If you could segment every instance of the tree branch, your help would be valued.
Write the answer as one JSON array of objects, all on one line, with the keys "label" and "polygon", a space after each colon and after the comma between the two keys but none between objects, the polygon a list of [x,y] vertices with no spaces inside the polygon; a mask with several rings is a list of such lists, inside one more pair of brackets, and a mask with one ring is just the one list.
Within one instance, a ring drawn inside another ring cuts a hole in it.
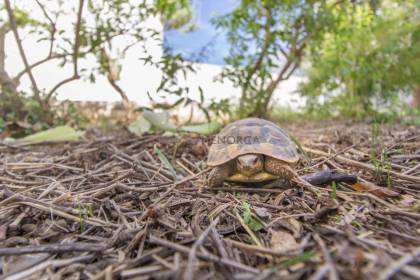
[{"label": "tree branch", "polygon": [[112,87],[120,94],[124,108],[128,109],[129,104],[129,100],[128,97],[123,89],[119,86],[117,82],[119,74],[118,72],[116,73],[114,69],[111,68],[115,67],[115,66],[111,60],[105,49],[102,46],[101,51],[101,60],[103,60],[103,69],[107,74],[107,78]]},{"label": "tree branch", "polygon": [[292,44],[289,56],[287,61],[280,72],[275,80],[271,82],[266,91],[267,95],[264,97],[263,108],[266,108],[276,88],[281,81],[288,79],[292,75],[299,65],[300,60],[305,46],[305,41],[299,47],[295,44],[297,44],[297,40],[298,32],[292,40]]},{"label": "tree branch", "polygon": [[267,16],[266,21],[264,26],[265,34],[263,46],[261,52],[258,57],[254,65],[250,70],[245,80],[245,83],[243,89],[243,93],[244,91],[245,93],[248,88],[253,75],[254,75],[257,70],[259,69],[266,54],[270,45],[270,40],[271,34],[270,30],[272,17],[272,13],[270,8],[268,6],[267,11]]},{"label": "tree branch", "polygon": [[23,47],[17,28],[16,18],[15,18],[10,2],[10,0],[5,0],[5,5],[9,18],[10,27],[14,34],[15,39],[18,46],[18,48],[26,70],[29,76],[34,92],[36,98],[40,104],[44,104],[40,96],[38,87],[35,79],[30,68],[29,69],[29,64],[24,50]]},{"label": "tree branch", "polygon": [[80,77],[78,73],[78,60],[80,44],[80,32],[82,19],[82,15],[84,3],[84,0],[79,0],[79,4],[76,22],[75,31],[75,38],[73,52],[72,56],[73,64],[73,75],[69,78],[63,80],[56,84],[49,92],[46,97],[47,102],[55,92],[62,86],[67,83],[71,82],[71,81],[79,79]]},{"label": "tree branch", "polygon": [[45,7],[38,1],[40,0],[36,0],[36,1],[38,5],[41,9],[44,15],[50,23],[51,28],[50,35],[50,46],[49,50],[48,57],[51,57],[52,56],[55,38],[55,35],[57,30],[56,25],[56,21],[53,21],[51,17],[49,15]]},{"label": "tree branch", "polygon": [[[28,69],[32,69],[45,63],[51,60],[56,59],[62,58],[68,55],[63,54],[57,55],[59,54],[55,55],[53,55],[45,57],[45,58],[38,61],[30,65],[29,65]],[[22,77],[24,75],[28,72],[26,71],[28,70],[24,69],[16,75],[13,79],[16,81],[19,81]]]}]

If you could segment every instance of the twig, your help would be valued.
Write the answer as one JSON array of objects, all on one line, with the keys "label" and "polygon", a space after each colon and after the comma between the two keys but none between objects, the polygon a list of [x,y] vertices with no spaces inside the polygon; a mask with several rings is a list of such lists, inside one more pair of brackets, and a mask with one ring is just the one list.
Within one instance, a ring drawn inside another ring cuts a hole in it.
[{"label": "twig", "polygon": [[9,248],[0,248],[0,256],[21,255],[25,254],[44,253],[53,253],[76,252],[98,252],[106,250],[109,247],[105,244],[85,243],[77,242],[79,243],[61,244],[63,243],[50,244],[34,246],[19,247]]},{"label": "twig", "polygon": [[383,280],[387,280],[391,279],[394,275],[406,265],[412,261],[420,257],[420,249],[416,249],[413,253],[411,253],[404,255],[399,259],[388,266],[385,270],[380,273],[379,279]]},{"label": "twig", "polygon": [[46,101],[50,100],[51,96],[62,86],[65,84],[77,79],[79,79],[78,66],[78,62],[80,43],[80,32],[82,20],[82,15],[84,4],[84,0],[79,0],[79,3],[77,16],[75,30],[75,38],[73,52],[72,56],[73,64],[73,75],[69,78],[63,80],[56,84],[49,92],[46,96]]},{"label": "twig", "polygon": [[184,274],[184,279],[190,280],[194,279],[194,264],[196,261],[196,253],[197,249],[205,240],[212,229],[216,226],[219,221],[219,220],[218,216],[216,219],[212,221],[210,225],[203,231],[199,237],[194,243],[188,255],[188,260],[187,267]]},{"label": "twig", "polygon": [[324,242],[319,235],[315,233],[314,236],[315,242],[316,240],[321,249],[323,253],[325,261],[328,264],[330,273],[330,279],[334,280],[338,280],[339,278],[335,265],[327,248]]},{"label": "twig", "polygon": [[[229,259],[220,258],[210,253],[204,254],[200,252],[196,252],[197,257],[201,258],[215,262],[219,262],[223,264],[255,274],[259,274],[260,270],[251,267],[234,261]],[[150,237],[149,235],[149,240],[151,243],[160,245],[177,251],[185,254],[189,254],[191,249],[185,246],[168,241],[151,235]]]},{"label": "twig", "polygon": [[248,244],[237,241],[228,238],[223,240],[226,240],[224,241],[230,244],[234,247],[250,252],[255,253],[259,253],[278,257],[287,256],[294,256],[298,250],[304,249],[307,245],[308,244],[300,245],[299,245],[294,248],[287,249],[283,250],[275,250],[268,248]]},{"label": "twig", "polygon": [[163,267],[160,265],[151,265],[153,266],[148,266],[137,268],[126,270],[125,270],[121,272],[121,276],[123,279],[130,278],[136,276],[147,275],[156,272],[161,271]]},{"label": "twig", "polygon": [[[340,162],[351,165],[357,167],[369,170],[369,171],[376,172],[377,170],[374,166],[364,163],[349,159],[339,155],[338,155],[334,158]],[[394,176],[399,178],[402,179],[417,183],[420,183],[420,178],[415,176],[412,176],[396,172],[390,169],[389,173]],[[304,150],[309,153],[315,154],[315,155],[328,157],[330,155],[327,153],[322,151],[304,147]]]},{"label": "twig", "polygon": [[85,255],[83,256],[79,256],[72,258],[65,259],[59,260],[48,260],[28,269],[23,271],[20,271],[5,278],[5,279],[10,280],[16,280],[27,279],[31,276],[35,275],[37,272],[42,271],[50,267],[53,268],[57,268],[65,266],[68,266],[73,263],[79,262],[83,262],[91,260],[95,256],[91,255]]}]

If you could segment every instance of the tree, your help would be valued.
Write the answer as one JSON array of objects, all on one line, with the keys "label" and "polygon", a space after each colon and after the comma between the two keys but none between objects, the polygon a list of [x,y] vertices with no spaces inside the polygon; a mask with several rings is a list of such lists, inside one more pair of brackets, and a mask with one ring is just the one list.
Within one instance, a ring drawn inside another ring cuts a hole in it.
[{"label": "tree", "polygon": [[[83,77],[88,78],[94,83],[96,75],[105,75],[110,84],[120,95],[124,107],[130,111],[133,109],[124,90],[119,84],[121,68],[121,61],[128,50],[134,46],[141,44],[145,53],[139,54],[139,58],[147,59],[149,55],[145,43],[150,40],[154,40],[163,44],[159,31],[149,27],[145,24],[146,20],[152,17],[161,16],[164,24],[167,28],[180,28],[188,24],[191,19],[190,0],[175,1],[171,0],[157,0],[153,2],[145,0],[132,1],[128,0],[109,1],[101,0],[80,0],[74,4],[70,2],[58,1],[54,4],[39,0],[35,0],[43,16],[35,19],[27,12],[18,7],[19,0],[12,7],[11,0],[5,0],[5,9],[0,9],[4,14],[4,19],[0,18],[0,83],[2,91],[0,98],[0,107],[4,112],[1,117],[11,114],[16,115],[15,108],[22,108],[22,112],[11,119],[24,119],[30,113],[22,106],[24,94],[19,91],[20,80],[27,75],[31,81],[33,97],[29,102],[36,105],[39,119],[44,123],[51,125],[54,117],[51,111],[51,99],[61,87],[68,83]],[[36,78],[32,70],[53,60],[61,61],[60,66],[72,64],[73,72],[71,76],[51,86],[47,89],[40,89]],[[6,34],[12,32],[20,53],[25,68],[14,77],[8,72],[5,63],[5,54]],[[21,33],[28,34],[39,41],[47,41],[46,56],[38,61],[30,64],[32,53],[25,48]],[[167,65],[176,65],[179,59],[164,51],[164,56],[155,63],[164,72],[164,76],[175,76],[168,69]],[[97,64],[91,68],[81,68],[79,61],[91,55],[97,57]],[[72,13],[74,18],[73,29],[69,32],[67,25],[63,25],[62,17]],[[181,15],[178,11],[186,11]],[[12,102],[16,106],[9,106]]]},{"label": "tree", "polygon": [[337,28],[330,32],[324,34],[322,43],[310,46],[309,59],[310,66],[307,71],[309,80],[301,85],[301,91],[308,99],[308,103],[310,107],[319,109],[319,102],[330,108],[331,112],[354,118],[361,118],[379,109],[394,108],[400,101],[400,94],[414,92],[419,88],[420,64],[420,23],[419,19],[420,7],[415,1],[384,1],[374,6],[369,3],[348,3],[337,8],[332,12],[337,15],[338,23]]},{"label": "tree", "polygon": [[308,0],[304,1],[296,0],[279,1],[273,0],[260,0],[256,1],[242,0],[237,8],[228,14],[216,18],[214,22],[219,29],[225,30],[230,44],[230,55],[224,59],[228,65],[221,75],[221,79],[230,79],[235,86],[241,88],[241,95],[239,103],[239,116],[261,116],[266,115],[270,100],[275,90],[281,82],[288,79],[300,65],[308,43],[317,41],[325,31],[334,26],[334,20],[331,16],[331,9],[342,2]]},{"label": "tree", "polygon": [[[37,102],[40,110],[39,116],[42,121],[47,123],[51,123],[49,102],[54,93],[63,85],[79,78],[79,71],[78,62],[80,54],[80,33],[82,25],[82,17],[84,4],[84,0],[79,0],[77,9],[75,15],[73,37],[67,38],[64,31],[57,28],[57,20],[59,16],[63,14],[63,11],[57,11],[54,19],[44,5],[38,0],[36,2],[44,15],[43,21],[31,18],[28,13],[16,7],[13,7],[10,0],[4,0],[5,6],[4,10],[7,15],[6,19],[1,19],[0,34],[0,83],[2,91],[2,99],[9,101],[16,106],[9,108],[5,105],[2,110],[20,110],[20,94],[18,87],[23,76],[28,75],[31,83],[35,101]],[[73,72],[72,76],[63,80],[52,86],[50,90],[44,92],[39,88],[35,77],[33,74],[33,69],[43,64],[56,59],[62,59],[62,66],[70,61],[73,65]],[[49,49],[45,58],[30,64],[26,50],[24,49],[23,42],[20,35],[20,31],[29,27],[33,33],[39,34],[39,40],[49,40]],[[18,47],[19,53],[24,65],[24,69],[13,77],[7,72],[5,62],[6,52],[5,54],[6,34],[12,32],[15,40]],[[57,39],[57,34],[61,34],[62,40],[58,44]]]}]

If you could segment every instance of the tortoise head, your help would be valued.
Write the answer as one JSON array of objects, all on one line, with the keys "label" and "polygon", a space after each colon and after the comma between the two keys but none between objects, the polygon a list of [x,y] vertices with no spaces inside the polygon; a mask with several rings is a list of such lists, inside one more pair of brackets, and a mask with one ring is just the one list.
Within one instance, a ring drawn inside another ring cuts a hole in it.
[{"label": "tortoise head", "polygon": [[258,154],[247,154],[239,156],[238,156],[236,160],[236,167],[238,172],[246,176],[251,176],[263,170],[264,164],[263,160],[263,156]]}]

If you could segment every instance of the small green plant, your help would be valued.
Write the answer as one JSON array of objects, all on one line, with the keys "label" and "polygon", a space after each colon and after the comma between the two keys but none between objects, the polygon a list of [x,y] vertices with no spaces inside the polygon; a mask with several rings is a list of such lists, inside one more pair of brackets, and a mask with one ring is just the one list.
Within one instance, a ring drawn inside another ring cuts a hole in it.
[{"label": "small green plant", "polygon": [[242,217],[245,224],[249,226],[249,227],[252,231],[257,233],[258,232],[264,227],[260,220],[252,214],[250,206],[250,204],[246,202],[245,201],[242,205],[243,214]]},{"label": "small green plant", "polygon": [[375,168],[375,180],[381,180],[385,174],[385,179],[387,187],[392,187],[392,179],[390,175],[391,171],[391,165],[383,140],[378,122],[375,121],[372,125],[371,134],[371,161]]},{"label": "small green plant", "polygon": [[77,195],[76,198],[76,206],[78,210],[79,214],[79,218],[80,230],[81,233],[85,231],[86,227],[86,225],[85,221],[88,217],[92,217],[93,215],[93,211],[92,206],[91,204],[83,205],[80,199],[80,195]]},{"label": "small green plant", "polygon": [[304,263],[308,261],[317,254],[316,253],[315,251],[306,251],[308,252],[303,252],[303,253],[297,256],[292,257],[285,261],[281,264],[282,267],[287,268],[300,263]]},{"label": "small green plant", "polygon": [[174,179],[178,178],[177,177],[177,174],[174,167],[173,166],[161,150],[156,146],[154,146],[155,153],[156,153],[160,160],[162,164],[169,169]]},{"label": "small green plant", "polygon": [[355,219],[351,221],[351,225],[353,225],[353,226],[358,228],[362,228],[361,224]]},{"label": "small green plant", "polygon": [[297,264],[302,263],[306,263],[306,262],[311,260],[313,257],[317,255],[317,251],[306,251],[308,252],[304,252],[299,255],[290,258],[273,267],[269,268],[265,270],[260,274],[254,278],[256,280],[271,279],[270,277],[280,269],[286,269]]},{"label": "small green plant", "polygon": [[332,189],[330,196],[331,194],[331,199],[334,201],[336,201],[337,186],[335,181],[333,181],[331,185],[331,189]]}]

